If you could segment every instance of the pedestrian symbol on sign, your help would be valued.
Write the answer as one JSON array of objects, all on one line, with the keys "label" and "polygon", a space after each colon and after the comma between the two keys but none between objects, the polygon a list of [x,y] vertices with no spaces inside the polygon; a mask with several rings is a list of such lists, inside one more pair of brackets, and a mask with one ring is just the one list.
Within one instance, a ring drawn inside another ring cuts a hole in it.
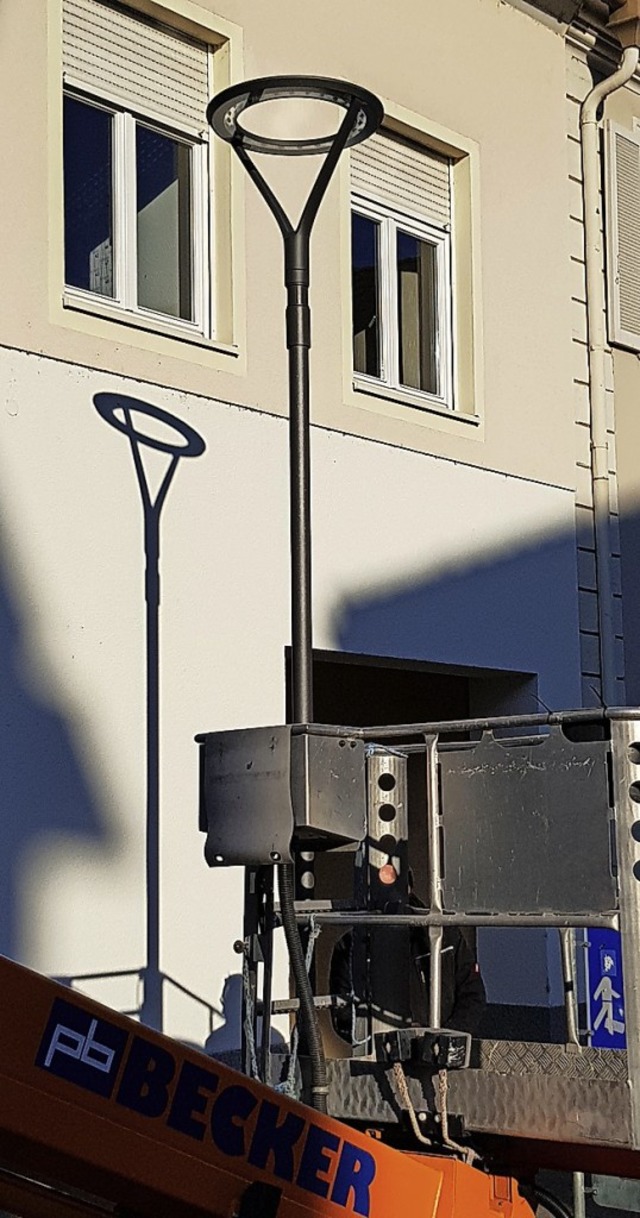
[{"label": "pedestrian symbol on sign", "polygon": [[607,928],[594,928],[589,931],[587,957],[590,1043],[593,1047],[620,1049],[626,1048],[624,1008],[624,991],[620,933]]},{"label": "pedestrian symbol on sign", "polygon": [[[610,977],[604,976],[595,990],[594,999],[597,1003],[600,999],[601,1005],[593,1025],[594,1033],[603,1025],[607,1032],[611,1035],[624,1033],[625,1029],[624,1019],[616,1019],[614,1012],[614,1001],[620,1001],[621,995],[614,990]],[[622,1014],[622,1007],[617,1007],[618,1011]]]}]

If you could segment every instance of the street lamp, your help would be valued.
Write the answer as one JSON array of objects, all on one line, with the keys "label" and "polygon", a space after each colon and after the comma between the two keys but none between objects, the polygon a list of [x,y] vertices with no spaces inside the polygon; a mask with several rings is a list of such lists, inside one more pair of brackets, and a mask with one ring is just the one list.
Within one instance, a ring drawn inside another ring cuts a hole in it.
[{"label": "street lamp", "polygon": [[[277,221],[284,241],[284,273],[286,292],[286,340],[289,368],[289,467],[291,590],[292,721],[300,724],[313,722],[310,468],[309,355],[311,342],[308,294],[310,279],[310,240],[313,224],[342,150],[368,138],[379,126],[384,115],[380,101],[367,90],[338,80],[307,76],[275,76],[244,82],[226,89],[210,101],[206,116],[215,133],[232,146]],[[300,1003],[300,1011],[312,1065],[311,1093],[313,1106],[326,1112],[326,1065],[294,909],[294,872],[291,864],[280,864],[278,877],[282,920]],[[284,139],[260,134],[241,124],[241,115],[258,104],[286,99],[300,99],[331,103],[345,111],[337,132],[309,139]],[[324,155],[324,159],[295,228],[249,153],[283,156]]]}]

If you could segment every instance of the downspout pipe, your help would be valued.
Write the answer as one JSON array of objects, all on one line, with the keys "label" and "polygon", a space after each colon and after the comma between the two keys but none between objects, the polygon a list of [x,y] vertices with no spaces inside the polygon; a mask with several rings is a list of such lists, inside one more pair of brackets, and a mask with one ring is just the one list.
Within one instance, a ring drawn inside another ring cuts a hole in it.
[{"label": "downspout pipe", "polygon": [[587,316],[591,442],[591,469],[594,516],[602,701],[606,707],[616,704],[615,625],[613,615],[613,588],[611,574],[611,554],[609,456],[605,375],[607,354],[604,249],[602,220],[598,109],[606,98],[630,80],[638,65],[640,51],[636,46],[625,50],[619,67],[614,73],[597,84],[586,97],[581,107],[580,124],[583,176]]}]

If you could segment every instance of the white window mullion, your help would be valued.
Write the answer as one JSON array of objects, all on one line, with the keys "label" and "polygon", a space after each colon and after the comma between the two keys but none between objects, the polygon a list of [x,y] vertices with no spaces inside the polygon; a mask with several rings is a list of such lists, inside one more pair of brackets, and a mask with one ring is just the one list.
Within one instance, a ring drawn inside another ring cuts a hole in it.
[{"label": "white window mullion", "polygon": [[121,112],[114,112],[113,119],[112,207],[113,211],[113,257],[114,299],[121,305],[126,305],[127,230],[125,184],[127,180],[126,141],[126,116]]},{"label": "white window mullion", "polygon": [[382,379],[386,385],[397,386],[399,382],[398,294],[396,268],[396,252],[397,232],[395,222],[388,217],[381,223],[380,230],[381,257],[380,274],[381,312],[380,323],[381,339]]},{"label": "white window mullion", "polygon": [[205,186],[207,149],[206,144],[196,144],[191,147],[190,160],[191,193],[192,291],[193,317],[195,325],[207,336],[213,331],[209,305],[206,288],[208,278],[207,219],[207,204]]},{"label": "white window mullion", "polygon": [[122,132],[122,154],[119,161],[120,177],[116,194],[118,210],[120,215],[121,234],[119,265],[121,269],[123,290],[120,299],[125,308],[132,310],[137,308],[138,287],[137,282],[137,208],[136,125],[135,119],[127,112],[120,115]]},{"label": "white window mullion", "polygon": [[438,258],[438,303],[439,323],[437,328],[439,337],[438,364],[441,395],[446,405],[454,406],[453,379],[453,340],[452,309],[453,305],[450,238],[446,237],[440,244]]}]

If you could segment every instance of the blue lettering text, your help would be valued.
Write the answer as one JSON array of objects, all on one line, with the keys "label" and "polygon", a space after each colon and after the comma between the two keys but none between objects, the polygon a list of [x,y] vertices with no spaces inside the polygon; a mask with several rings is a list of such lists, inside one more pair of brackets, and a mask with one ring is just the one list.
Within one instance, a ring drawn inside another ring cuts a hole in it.
[{"label": "blue lettering text", "polygon": [[243,1156],[245,1152],[244,1129],[239,1121],[245,1121],[257,1104],[257,1100],[244,1086],[234,1085],[225,1089],[215,1103],[211,1115],[211,1130],[214,1143],[224,1153],[231,1156]]},{"label": "blue lettering text", "polygon": [[339,1137],[315,1125],[310,1125],[299,1167],[296,1183],[303,1188],[321,1197],[327,1197],[329,1190],[329,1181],[319,1177],[318,1173],[325,1173],[331,1170],[332,1160],[327,1151],[337,1151],[340,1144]]},{"label": "blue lettering text", "polygon": [[218,1075],[211,1071],[186,1060],[179,1077],[167,1122],[170,1127],[198,1140],[203,1141],[206,1125],[200,1120],[194,1119],[194,1113],[204,1113],[209,1099],[203,1092],[214,1093],[217,1089],[219,1081]]},{"label": "blue lettering text", "polygon": [[278,1116],[282,1114],[277,1105],[265,1100],[261,1105],[248,1157],[249,1162],[256,1167],[265,1169],[270,1155],[273,1155],[273,1175],[290,1182],[294,1176],[294,1159],[293,1148],[301,1136],[305,1124],[304,1119],[291,1112],[287,1113],[282,1122],[278,1125]]},{"label": "blue lettering text", "polygon": [[342,1150],[331,1195],[331,1201],[346,1208],[351,1190],[353,1194],[353,1211],[367,1218],[370,1212],[370,1198],[369,1187],[375,1176],[376,1166],[373,1155],[345,1141]]},{"label": "blue lettering text", "polygon": [[162,1115],[168,1103],[168,1085],[171,1081],[175,1072],[175,1062],[173,1056],[167,1051],[136,1036],[133,1041],[117,1096],[117,1102],[146,1116],[155,1117]]}]

